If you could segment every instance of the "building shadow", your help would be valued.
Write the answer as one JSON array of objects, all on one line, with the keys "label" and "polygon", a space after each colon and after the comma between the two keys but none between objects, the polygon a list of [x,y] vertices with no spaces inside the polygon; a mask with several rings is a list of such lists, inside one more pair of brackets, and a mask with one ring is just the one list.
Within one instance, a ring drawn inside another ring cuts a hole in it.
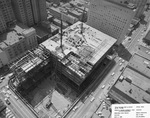
[{"label": "building shadow", "polygon": [[125,45],[120,44],[120,45],[117,50],[118,56],[122,58],[127,61],[129,61],[131,59],[132,55],[124,46]]}]

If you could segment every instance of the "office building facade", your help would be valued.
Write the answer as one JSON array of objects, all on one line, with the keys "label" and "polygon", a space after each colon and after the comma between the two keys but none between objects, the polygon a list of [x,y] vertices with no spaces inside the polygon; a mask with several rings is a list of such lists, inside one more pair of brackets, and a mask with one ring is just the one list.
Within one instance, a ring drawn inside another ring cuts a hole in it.
[{"label": "office building facade", "polygon": [[11,0],[0,0],[0,7],[2,11],[5,21],[7,24],[8,26],[9,24],[10,23],[15,20],[14,12],[13,11],[12,7]]},{"label": "office building facade", "polygon": [[2,40],[0,43],[0,69],[3,66],[13,62],[14,61],[22,56],[26,51],[34,48],[38,46],[36,35],[36,32],[34,28],[31,28],[24,30],[20,28],[16,29],[14,29],[14,30],[7,33],[4,33],[4,34],[0,36],[0,40],[1,38]]},{"label": "office building facade", "polygon": [[117,44],[120,44],[125,37],[126,33],[135,14],[135,13],[136,12],[129,8],[124,5],[118,4],[114,2],[106,0],[92,0],[90,4],[89,13],[87,24],[103,32],[104,33],[117,39]]},{"label": "office building facade", "polygon": [[46,1],[44,0],[12,0],[13,5],[14,7],[14,11],[16,15],[17,20],[22,23],[29,26],[33,26],[33,25],[38,23],[44,20],[46,20],[47,16],[46,9]]},{"label": "office building facade", "polygon": [[45,20],[47,19],[46,5],[46,0],[31,0],[32,8],[34,22],[35,24]]},{"label": "office building facade", "polygon": [[3,15],[1,8],[0,9],[0,34],[6,31],[7,27],[6,22]]}]

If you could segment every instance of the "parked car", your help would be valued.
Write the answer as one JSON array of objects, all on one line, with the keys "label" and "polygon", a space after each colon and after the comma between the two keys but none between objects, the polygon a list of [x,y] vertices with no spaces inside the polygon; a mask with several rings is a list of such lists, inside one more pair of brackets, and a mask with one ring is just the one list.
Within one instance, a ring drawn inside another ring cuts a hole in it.
[{"label": "parked car", "polygon": [[9,100],[7,99],[9,98],[5,98],[5,101],[7,105],[10,105],[11,104]]}]

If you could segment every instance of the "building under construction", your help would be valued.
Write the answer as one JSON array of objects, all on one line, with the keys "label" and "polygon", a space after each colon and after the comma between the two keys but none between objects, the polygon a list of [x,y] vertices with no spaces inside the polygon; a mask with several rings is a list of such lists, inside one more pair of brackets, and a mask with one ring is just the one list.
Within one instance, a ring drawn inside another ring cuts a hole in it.
[{"label": "building under construction", "polygon": [[80,86],[83,82],[95,69],[102,61],[110,51],[111,50],[113,45],[116,43],[116,39],[105,34],[79,21],[71,26],[64,30],[63,31],[62,35],[58,34],[50,38],[41,44],[44,47],[51,52],[53,62],[57,62],[56,70],[67,77],[70,80],[78,86]]},{"label": "building under construction", "polygon": [[12,70],[14,77],[11,81],[13,84],[13,86],[19,90],[19,89],[26,90],[36,86],[35,82],[36,83],[43,79],[49,74],[51,73],[51,67],[52,67],[50,59],[50,52],[46,51],[43,46],[39,46],[39,47],[33,50],[27,51],[25,55],[20,59],[14,62],[14,63],[10,65],[10,69]]},{"label": "building under construction", "polygon": [[[43,79],[48,77],[49,76],[46,76],[51,74],[51,72],[56,72],[61,75],[63,75],[68,78],[69,81],[79,87],[86,79],[104,59],[110,51],[112,47],[116,42],[116,39],[113,38],[87,25],[79,21],[73,25],[64,30],[63,31],[62,35],[58,34],[52,37],[45,41],[37,48],[33,50],[27,52],[24,57],[23,57],[19,60],[15,62],[11,65],[11,68],[14,73],[15,77],[14,81],[15,80],[14,84],[18,89],[21,85],[21,88],[26,89],[36,86],[38,84],[34,84],[34,83],[42,81]],[[25,81],[28,80],[28,82]]]}]

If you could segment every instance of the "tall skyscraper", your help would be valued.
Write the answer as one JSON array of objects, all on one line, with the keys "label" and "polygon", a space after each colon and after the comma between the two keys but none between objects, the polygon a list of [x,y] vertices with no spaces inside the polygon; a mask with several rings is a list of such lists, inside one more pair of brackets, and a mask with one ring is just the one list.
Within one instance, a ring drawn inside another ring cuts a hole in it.
[{"label": "tall skyscraper", "polygon": [[46,5],[46,0],[31,0],[32,6],[33,15],[34,19],[34,23],[38,23],[47,19]]},{"label": "tall skyscraper", "polygon": [[39,23],[39,22],[47,19],[46,5],[46,1],[44,0],[12,0],[13,5],[14,7],[14,11],[16,15],[17,20],[22,23],[26,25],[31,26],[37,23]]},{"label": "tall skyscraper", "polygon": [[87,24],[103,32],[104,33],[117,39],[117,44],[120,44],[125,37],[127,31],[131,22],[131,21],[135,14],[135,11],[131,10],[133,9],[128,8],[124,5],[118,4],[114,2],[107,0],[91,0],[89,11],[89,14]]},{"label": "tall skyscraper", "polygon": [[31,4],[30,0],[12,0],[14,10],[16,17],[17,20],[22,23],[26,25],[31,26],[34,24],[32,11]]},{"label": "tall skyscraper", "polygon": [[12,7],[11,0],[0,0],[0,7],[1,9],[6,23],[9,25],[9,23],[15,20],[14,12],[13,11]]},{"label": "tall skyscraper", "polygon": [[7,27],[6,22],[3,15],[1,8],[0,9],[0,34],[6,31]]}]

